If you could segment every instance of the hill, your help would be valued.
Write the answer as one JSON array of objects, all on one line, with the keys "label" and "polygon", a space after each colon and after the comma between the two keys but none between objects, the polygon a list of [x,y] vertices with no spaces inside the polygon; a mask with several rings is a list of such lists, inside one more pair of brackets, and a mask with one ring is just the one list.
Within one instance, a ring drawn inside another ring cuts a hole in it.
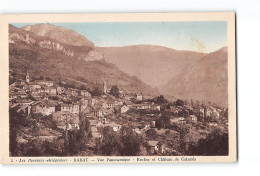
[{"label": "hill", "polygon": [[135,46],[115,47],[102,47],[98,48],[104,55],[105,60],[114,64],[119,68],[128,74],[136,76],[143,81],[148,84],[159,89],[159,91],[169,99],[174,100],[180,98],[188,100],[193,99],[206,102],[209,101],[223,105],[227,105],[227,49],[226,47],[214,52],[208,54],[196,52],[175,50],[170,48],[151,45],[133,45]]},{"label": "hill", "polygon": [[227,66],[228,62],[227,47],[224,47],[214,52],[207,54],[197,62],[193,65],[190,65],[187,69],[183,70],[176,75],[171,78],[165,85],[161,86],[159,90],[160,90],[164,93],[169,94],[173,94],[177,97],[183,98],[188,100],[193,99],[201,101],[210,101],[222,105],[227,106],[228,102],[228,72]]},{"label": "hill", "polygon": [[185,68],[189,65],[192,65],[198,61],[204,55],[201,53],[189,51],[180,51],[165,47],[160,46],[148,45],[132,45],[134,46],[116,47],[102,47],[98,48],[104,55],[105,60],[114,64],[120,69],[130,75],[136,76],[147,84],[156,87],[161,85],[166,84],[169,79]]}]

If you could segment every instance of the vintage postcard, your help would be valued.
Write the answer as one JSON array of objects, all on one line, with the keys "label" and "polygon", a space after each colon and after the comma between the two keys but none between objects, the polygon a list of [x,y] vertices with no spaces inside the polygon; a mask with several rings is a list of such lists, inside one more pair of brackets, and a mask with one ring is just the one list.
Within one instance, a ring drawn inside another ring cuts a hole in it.
[{"label": "vintage postcard", "polygon": [[53,164],[86,163],[170,163],[237,162],[236,103],[235,24],[235,12],[220,12],[218,13],[123,13],[77,14],[44,14],[0,15],[0,52],[1,60],[0,79],[1,83],[0,94],[0,133],[0,162],[6,164]]}]

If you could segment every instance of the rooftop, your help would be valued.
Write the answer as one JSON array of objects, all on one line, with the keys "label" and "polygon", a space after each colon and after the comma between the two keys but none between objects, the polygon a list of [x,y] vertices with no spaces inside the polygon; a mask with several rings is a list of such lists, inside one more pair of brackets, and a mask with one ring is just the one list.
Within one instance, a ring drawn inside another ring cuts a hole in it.
[{"label": "rooftop", "polygon": [[157,145],[159,142],[160,141],[154,141],[151,140],[147,141],[147,142],[149,146],[153,146],[153,147]]},{"label": "rooftop", "polygon": [[16,100],[17,103],[32,103],[33,101],[29,99],[23,99],[19,100]]}]

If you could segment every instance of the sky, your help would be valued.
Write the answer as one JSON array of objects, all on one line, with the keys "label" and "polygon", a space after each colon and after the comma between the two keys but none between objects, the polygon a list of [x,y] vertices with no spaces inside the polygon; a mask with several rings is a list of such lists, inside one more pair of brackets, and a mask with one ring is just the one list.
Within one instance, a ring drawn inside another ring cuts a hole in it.
[{"label": "sky", "polygon": [[[80,34],[84,36],[95,44],[95,46],[103,47],[112,46],[123,46],[143,44],[159,45],[179,50],[187,50],[194,51],[203,52],[207,53],[215,51],[227,45],[227,23],[224,21],[197,21],[195,22],[106,22],[84,23],[49,23],[54,25],[64,27],[75,31]],[[14,26],[18,27],[22,27],[26,25],[32,25],[37,23],[15,23]]]}]

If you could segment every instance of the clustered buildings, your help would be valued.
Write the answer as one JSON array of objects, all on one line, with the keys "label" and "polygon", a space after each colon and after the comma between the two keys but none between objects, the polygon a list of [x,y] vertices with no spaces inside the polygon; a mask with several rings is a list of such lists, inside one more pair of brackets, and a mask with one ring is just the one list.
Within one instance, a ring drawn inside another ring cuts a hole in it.
[{"label": "clustered buildings", "polygon": [[[102,138],[101,130],[106,126],[110,126],[116,132],[118,132],[124,124],[113,117],[120,116],[131,117],[131,115],[126,114],[129,110],[142,111],[148,110],[151,112],[144,115],[150,120],[144,120],[140,122],[134,121],[128,123],[138,135],[142,135],[148,130],[156,127],[156,121],[152,112],[157,112],[158,116],[161,116],[162,107],[169,114],[171,123],[182,124],[189,122],[196,124],[198,121],[198,115],[195,116],[193,107],[187,105],[179,106],[170,106],[166,109],[160,104],[153,102],[144,100],[141,92],[130,95],[121,90],[119,91],[120,95],[118,99],[109,94],[106,82],[103,85],[103,94],[100,96],[92,96],[90,92],[86,90],[81,90],[73,88],[66,88],[52,81],[40,80],[31,81],[29,73],[27,70],[25,80],[18,81],[10,85],[9,100],[10,108],[15,108],[17,112],[22,111],[29,116],[33,114],[41,114],[44,116],[51,116],[56,123],[58,128],[64,130],[80,129],[80,120],[88,118],[89,120],[93,138],[98,140]],[[165,149],[163,140],[149,140],[147,142],[147,151],[150,153],[164,153]],[[198,113],[200,117],[208,117],[210,116],[218,119],[222,110],[209,106],[207,107],[200,107]],[[211,125],[216,125],[218,124],[211,123]],[[156,131],[159,133],[162,131],[158,130]],[[165,133],[166,129],[162,132]]]}]

